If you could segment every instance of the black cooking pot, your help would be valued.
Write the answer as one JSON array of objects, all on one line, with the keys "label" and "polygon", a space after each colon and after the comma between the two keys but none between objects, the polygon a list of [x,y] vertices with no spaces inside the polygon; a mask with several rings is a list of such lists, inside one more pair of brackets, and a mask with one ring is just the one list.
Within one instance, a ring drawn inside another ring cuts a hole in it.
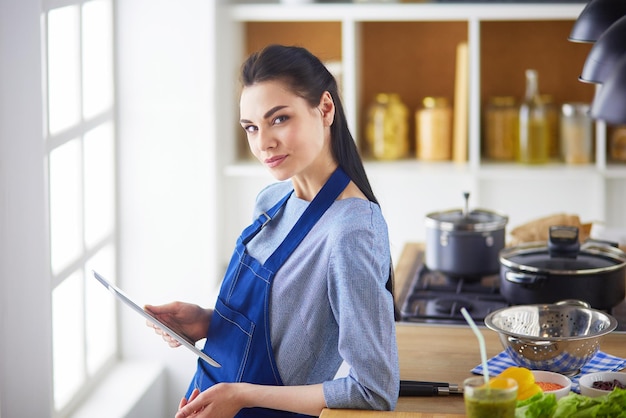
[{"label": "black cooking pot", "polygon": [[531,304],[554,303],[559,300],[574,299],[585,301],[594,308],[607,311],[624,300],[626,283],[626,254],[614,245],[601,241],[588,240],[581,245],[578,238],[578,228],[569,226],[551,226],[549,232],[549,242],[530,243],[502,250],[500,254],[500,292],[510,304]]},{"label": "black cooking pot", "polygon": [[465,201],[465,208],[427,214],[426,221],[426,234],[425,263],[430,270],[439,271],[453,277],[478,278],[486,275],[497,274],[499,270],[499,252],[505,247],[505,229],[509,217],[494,212],[478,209],[470,211],[468,207],[469,193],[464,193]]}]

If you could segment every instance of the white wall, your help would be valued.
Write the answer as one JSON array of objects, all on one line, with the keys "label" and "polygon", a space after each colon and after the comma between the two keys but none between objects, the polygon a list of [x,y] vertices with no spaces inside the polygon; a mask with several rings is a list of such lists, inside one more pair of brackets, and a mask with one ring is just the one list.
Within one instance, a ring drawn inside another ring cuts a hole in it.
[{"label": "white wall", "polygon": [[52,390],[51,364],[50,279],[47,258],[47,230],[44,194],[45,176],[43,164],[44,146],[42,139],[42,129],[40,23],[40,0],[5,1],[0,3],[0,334],[2,338],[0,345],[0,415],[6,418],[43,418],[51,416]]},{"label": "white wall", "polygon": [[[214,147],[216,140],[213,130],[214,90],[212,73],[215,59],[213,25],[216,2],[203,0],[124,0],[118,2],[118,73],[120,192],[120,281],[125,290],[139,299],[140,303],[160,304],[175,300],[185,300],[209,307],[214,301],[214,288],[222,273],[216,262],[215,191]],[[125,359],[152,360],[166,364],[169,381],[167,405],[163,416],[172,416],[195,368],[195,358],[184,347],[173,351],[134,314],[125,309],[120,311],[122,326],[122,348]]]},{"label": "white wall", "polygon": [[[214,299],[214,287],[221,274],[215,260],[215,229],[213,148],[216,138],[212,135],[213,91],[211,72],[213,64],[213,26],[214,2],[202,0],[126,0],[119,2],[120,30],[120,149],[121,223],[120,282],[143,302],[158,303],[179,299],[210,305]],[[0,348],[0,416],[8,418],[51,417],[52,403],[50,297],[45,200],[45,172],[43,164],[40,24],[41,0],[2,1],[0,7],[0,330],[3,339]],[[195,358],[182,349],[170,350],[135,315],[121,309],[123,358],[166,364],[168,396],[160,412],[171,417],[195,367]]]}]

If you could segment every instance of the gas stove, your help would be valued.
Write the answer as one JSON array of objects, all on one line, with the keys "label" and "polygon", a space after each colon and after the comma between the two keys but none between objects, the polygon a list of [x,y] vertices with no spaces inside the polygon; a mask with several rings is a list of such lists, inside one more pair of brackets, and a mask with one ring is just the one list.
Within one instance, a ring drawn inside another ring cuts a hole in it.
[{"label": "gas stove", "polygon": [[[441,324],[467,324],[460,310],[464,306],[478,325],[482,325],[485,317],[491,312],[510,305],[499,292],[499,274],[480,277],[450,277],[440,272],[430,270],[423,262],[423,253],[418,253],[419,258],[416,262],[417,268],[413,275],[405,279],[405,283],[396,300],[396,306],[402,322]],[[618,323],[617,332],[626,332],[626,300],[606,312],[617,318]]]}]

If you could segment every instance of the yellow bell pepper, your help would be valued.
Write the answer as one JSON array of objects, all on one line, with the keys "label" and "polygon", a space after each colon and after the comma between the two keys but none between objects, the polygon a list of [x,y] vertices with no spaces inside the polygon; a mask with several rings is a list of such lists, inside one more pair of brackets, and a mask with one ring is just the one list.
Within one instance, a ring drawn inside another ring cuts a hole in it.
[{"label": "yellow bell pepper", "polygon": [[529,398],[543,390],[535,382],[534,376],[529,369],[521,367],[511,366],[498,375],[498,377],[515,379],[518,384],[518,393],[517,400],[523,400]]}]

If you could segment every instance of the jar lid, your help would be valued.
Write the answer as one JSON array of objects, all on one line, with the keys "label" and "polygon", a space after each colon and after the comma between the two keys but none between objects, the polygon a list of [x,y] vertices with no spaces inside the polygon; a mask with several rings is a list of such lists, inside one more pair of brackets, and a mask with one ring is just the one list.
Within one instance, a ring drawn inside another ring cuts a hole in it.
[{"label": "jar lid", "polygon": [[567,117],[571,117],[577,115],[582,115],[590,117],[589,114],[590,109],[590,105],[586,103],[579,103],[574,102],[570,103],[563,103],[561,107],[562,114]]},{"label": "jar lid", "polygon": [[489,98],[489,103],[494,105],[497,106],[514,106],[516,102],[516,98],[513,96],[494,96]]},{"label": "jar lid", "polygon": [[461,209],[454,209],[448,211],[434,212],[427,215],[425,223],[427,227],[431,227],[446,231],[478,231],[483,232],[499,230],[506,226],[508,220],[507,216],[491,211],[477,209],[466,212]]},{"label": "jar lid", "polygon": [[447,99],[444,97],[436,97],[428,96],[423,99],[423,104],[425,108],[436,108],[447,107],[448,103]]}]

